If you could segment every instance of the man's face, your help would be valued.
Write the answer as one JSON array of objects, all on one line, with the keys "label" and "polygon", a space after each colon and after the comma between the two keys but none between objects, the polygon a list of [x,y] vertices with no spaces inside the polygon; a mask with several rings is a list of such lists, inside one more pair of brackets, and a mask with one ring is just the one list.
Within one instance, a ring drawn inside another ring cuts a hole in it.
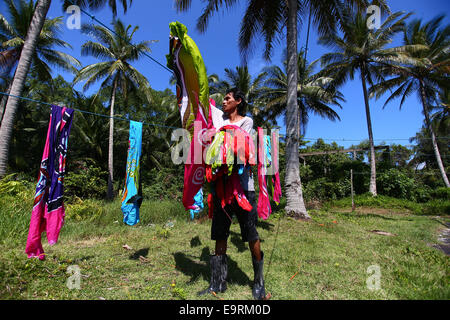
[{"label": "man's face", "polygon": [[241,99],[235,100],[233,94],[231,92],[225,95],[222,105],[223,105],[223,112],[228,113],[232,113],[237,107],[241,101]]}]

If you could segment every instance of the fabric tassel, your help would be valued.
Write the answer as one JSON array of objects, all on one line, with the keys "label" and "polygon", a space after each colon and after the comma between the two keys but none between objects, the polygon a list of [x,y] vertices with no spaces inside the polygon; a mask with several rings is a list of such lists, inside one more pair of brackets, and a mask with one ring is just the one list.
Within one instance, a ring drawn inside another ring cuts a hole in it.
[{"label": "fabric tassel", "polygon": [[265,152],[265,146],[264,133],[262,127],[257,127],[258,135],[258,171],[259,195],[257,208],[257,212],[259,217],[265,220],[268,218],[271,212],[271,209],[269,197],[266,180]]},{"label": "fabric tassel", "polygon": [[274,176],[273,174],[274,180],[274,189],[273,198],[274,202],[278,205],[280,201],[282,194],[280,180],[279,173],[278,142],[278,136],[277,134],[274,130],[272,133],[272,161]]}]

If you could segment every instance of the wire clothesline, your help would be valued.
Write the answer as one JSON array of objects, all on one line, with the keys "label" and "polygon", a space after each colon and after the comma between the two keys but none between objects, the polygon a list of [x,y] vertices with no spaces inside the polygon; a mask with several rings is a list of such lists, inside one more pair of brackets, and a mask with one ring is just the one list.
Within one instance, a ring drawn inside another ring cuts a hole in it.
[{"label": "wire clothesline", "polygon": [[[128,122],[133,119],[130,119],[114,116],[112,117],[109,115],[102,114],[71,107],[72,109],[79,112],[102,117],[107,119],[112,118],[116,120],[124,121]],[[0,95],[5,95],[32,102],[45,105],[51,106],[57,104],[54,104],[37,100],[21,96],[17,96],[0,91]],[[145,125],[146,125],[171,129],[181,129],[178,127],[170,126],[161,124],[151,123],[141,121],[137,121]],[[335,139],[313,138],[303,138],[306,140],[322,140],[345,141],[356,141],[358,142],[363,141],[366,139],[361,140],[345,139]],[[382,141],[385,140],[410,140],[408,139],[401,138],[399,139],[377,139]],[[435,138],[438,139],[449,139],[450,137]],[[284,137],[287,135],[281,134],[278,136]],[[431,154],[420,154],[423,155],[433,155]],[[410,145],[410,147],[414,147],[414,145]],[[428,137],[424,139],[429,139]],[[395,153],[396,151],[392,151]]]},{"label": "wire clothesline", "polygon": [[[129,119],[120,117],[107,115],[93,112],[79,109],[71,107],[71,109],[72,109],[79,112],[106,118],[111,118],[116,120],[125,121],[129,122],[129,121],[133,119]],[[0,94],[5,95],[24,100],[50,106],[54,105],[58,105],[41,101],[25,97],[10,94],[2,92],[0,92]],[[159,124],[149,123],[141,121],[137,121],[145,125],[161,127],[172,129],[179,129],[178,127],[170,126]]]},{"label": "wire clothesline", "polygon": [[[115,116],[111,116],[75,108],[71,108],[82,113],[94,115],[106,118],[112,118],[116,120],[125,121],[130,121],[131,119],[124,118]],[[337,138],[313,138],[305,137],[304,140],[311,140],[318,141],[316,140],[337,141],[360,142],[368,139],[359,140],[355,139]],[[80,7],[80,11],[119,37],[121,36],[103,22],[97,19],[96,17]],[[52,106],[50,105],[57,105],[25,97],[20,96],[12,95],[8,93],[0,92],[0,94],[9,96],[33,102],[37,103]],[[173,73],[173,71],[168,68],[148,54],[147,52],[142,53],[160,66],[168,72]],[[138,121],[146,125],[166,128],[173,129],[180,129],[177,127],[164,125],[160,124],[149,123]],[[409,138],[391,138],[389,139],[374,139],[374,141],[409,141]],[[436,137],[436,139],[450,139],[450,137]],[[73,1],[69,0],[72,5],[76,5]],[[285,134],[278,134],[282,137],[285,137]],[[432,139],[430,138],[422,138],[425,139]],[[130,44],[134,47],[136,45]]]},{"label": "wire clothesline", "polygon": [[[79,112],[101,117],[106,118],[112,118],[116,120],[129,122],[132,119],[113,116],[102,114],[71,107],[74,110]],[[50,106],[58,104],[45,102],[26,97],[14,95],[0,91],[0,94],[3,95],[9,96],[27,101]],[[360,142],[368,139],[360,139],[362,140],[339,138],[334,139],[326,138],[313,138],[305,137],[304,140],[330,140],[339,142],[340,141],[349,141]],[[136,121],[143,123],[141,124],[146,125],[171,129],[181,129],[178,127],[170,126],[161,124],[151,123],[140,121]],[[405,138],[392,138],[390,139],[374,139],[374,141],[381,141],[390,140],[394,141],[399,140],[410,140]],[[450,139],[450,137],[436,137],[436,139]],[[279,137],[286,137],[286,135],[279,133]],[[422,138],[425,139],[432,139],[430,138]]]},{"label": "wire clothesline", "polygon": [[[363,141],[368,139],[359,140],[355,139],[337,138],[311,138],[305,137],[302,139],[307,140],[318,140],[335,141],[339,141],[358,142]],[[373,141],[408,141],[411,139],[409,138],[387,138],[383,139],[373,139]],[[434,139],[439,140],[449,140],[450,136],[448,137],[437,137]],[[429,140],[431,140],[431,138],[426,138],[424,137],[420,139]]]}]

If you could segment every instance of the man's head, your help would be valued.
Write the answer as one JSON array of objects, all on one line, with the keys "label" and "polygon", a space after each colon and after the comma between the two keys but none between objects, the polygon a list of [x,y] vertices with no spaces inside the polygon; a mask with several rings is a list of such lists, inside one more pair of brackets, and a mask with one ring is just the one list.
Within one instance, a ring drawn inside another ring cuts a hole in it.
[{"label": "man's head", "polygon": [[247,103],[245,99],[245,95],[237,88],[232,88],[228,90],[227,91],[223,101],[223,111],[226,113],[232,112],[236,108],[239,115],[244,116],[245,116],[246,112]]}]

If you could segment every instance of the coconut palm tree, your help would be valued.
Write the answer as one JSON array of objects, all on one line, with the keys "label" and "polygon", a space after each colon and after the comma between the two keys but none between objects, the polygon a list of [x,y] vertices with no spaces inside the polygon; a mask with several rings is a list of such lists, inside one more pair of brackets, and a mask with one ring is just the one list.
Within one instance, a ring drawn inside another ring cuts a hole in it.
[{"label": "coconut palm tree", "polygon": [[250,74],[247,66],[237,66],[235,69],[229,68],[224,69],[226,80],[219,81],[213,85],[211,92],[219,92],[223,95],[228,89],[235,87],[239,88],[244,94],[248,105],[248,108],[254,119],[255,126],[259,126],[263,125],[263,120],[260,113],[262,104],[260,97],[264,89],[262,86],[264,77],[266,77],[266,73],[263,72],[254,77]]},{"label": "coconut palm tree", "polygon": [[[249,0],[241,25],[239,40],[239,45],[242,57],[245,63],[259,38],[255,35],[261,35],[265,42],[264,57],[269,58],[272,52],[274,43],[282,39],[286,40],[288,60],[287,64],[288,86],[286,120],[286,169],[285,184],[287,204],[285,209],[288,214],[297,218],[310,219],[304,204],[300,177],[299,173],[298,128],[297,86],[298,82],[297,67],[297,25],[309,7],[312,17],[312,21],[321,35],[334,31],[339,24],[342,17],[341,11],[345,5],[354,5],[361,9],[367,7],[369,1],[363,0]],[[222,7],[230,7],[237,4],[238,0],[207,0],[202,14],[197,21],[197,29],[202,32],[206,31],[210,17]],[[180,11],[189,10],[193,0],[175,0],[176,8]],[[372,1],[386,9],[387,7],[385,0]]]},{"label": "coconut palm tree", "polygon": [[430,117],[433,130],[438,134],[444,137],[450,136],[450,89],[442,89],[439,94],[439,100],[437,105],[432,107],[432,111],[434,112]]},{"label": "coconut palm tree", "polygon": [[[41,81],[46,81],[52,79],[50,66],[57,67],[61,69],[75,74],[77,72],[76,68],[81,66],[80,62],[70,55],[54,49],[55,47],[72,48],[72,46],[58,37],[62,29],[62,17],[50,19],[45,19],[44,25],[37,40],[36,49],[32,57],[31,70]],[[27,2],[23,1],[5,0],[8,9],[9,21],[5,15],[0,14],[0,39],[5,50],[0,53],[3,59],[0,59],[0,70],[4,65],[5,72],[9,73],[13,65],[15,65],[21,54],[35,7],[33,0]],[[8,99],[7,96],[2,96],[0,104],[0,121],[2,117],[4,108]],[[11,90],[12,81],[10,81],[6,94]]]},{"label": "coconut palm tree", "polygon": [[[431,141],[430,130],[424,124],[414,137],[409,138],[409,142],[414,143],[413,149],[414,155],[408,164],[410,167],[416,167],[421,164],[425,163],[425,168],[433,172],[434,171],[433,177],[428,177],[438,185],[441,181],[443,183],[442,177],[437,178],[439,170],[433,148]],[[450,152],[448,146],[448,141],[449,129],[445,130],[445,135],[441,135],[439,131],[435,131],[437,144],[438,144],[444,167],[448,167],[450,164]]]},{"label": "coconut palm tree", "polygon": [[[309,64],[304,58],[304,52],[300,51],[298,55],[298,73],[297,98],[299,125],[299,134],[304,136],[310,113],[313,113],[331,121],[340,120],[339,115],[328,105],[334,105],[341,108],[340,101],[345,101],[343,94],[330,85],[333,79],[328,77],[323,77],[313,73],[318,60],[314,61]],[[263,83],[268,87],[263,93],[261,98],[265,100],[265,108],[264,113],[270,120],[274,120],[281,115],[286,115],[287,87],[287,76],[284,70],[277,65],[266,67],[264,70],[268,76]],[[284,69],[286,71],[286,61],[283,61]]]},{"label": "coconut palm tree", "polygon": [[113,158],[114,108],[117,92],[121,91],[126,100],[127,93],[130,89],[143,91],[150,102],[151,98],[151,90],[147,79],[137,70],[130,64],[142,57],[144,53],[150,52],[149,46],[153,41],[145,41],[135,44],[132,42],[134,33],[138,30],[137,26],[131,31],[131,25],[126,26],[119,20],[115,20],[113,23],[114,32],[102,26],[96,25],[82,25],[82,32],[90,35],[96,38],[99,42],[87,41],[82,47],[82,55],[86,56],[88,55],[93,56],[104,61],[89,65],[81,69],[75,78],[74,83],[85,80],[83,90],[87,90],[92,85],[102,79],[101,88],[111,88],[110,111],[109,143],[108,154],[108,198],[113,199]]},{"label": "coconut palm tree", "polygon": [[[11,95],[8,100],[0,129],[0,178],[6,174],[9,152],[9,146],[12,134],[13,127],[19,100],[16,96],[21,96],[32,60],[38,41],[39,36],[43,28],[48,10],[52,0],[38,0],[29,26],[15,73],[11,86],[10,93]],[[132,0],[73,0],[72,2],[81,6],[90,6],[93,8],[99,8],[103,6],[107,3],[115,14],[117,11],[117,2],[121,3],[126,11],[128,2],[130,5]]]},{"label": "coconut palm tree", "polygon": [[431,108],[432,103],[439,102],[439,88],[442,88],[441,101],[445,100],[445,96],[444,92],[449,90],[450,56],[450,25],[440,28],[444,16],[438,16],[427,23],[423,24],[421,20],[415,20],[410,22],[404,32],[403,43],[407,50],[399,59],[384,67],[384,72],[390,75],[394,75],[391,79],[383,81],[375,85],[371,89],[372,92],[376,92],[376,96],[380,97],[389,90],[392,92],[386,101],[385,105],[397,97],[401,97],[400,109],[407,97],[414,93],[416,93],[423,106],[423,112],[425,119],[425,126],[429,131],[437,164],[446,187],[450,187],[450,183],[445,171],[435,133],[430,116]]},{"label": "coconut palm tree", "polygon": [[336,85],[340,85],[349,79],[353,80],[356,73],[359,73],[362,85],[370,149],[370,165],[371,169],[369,191],[373,196],[377,196],[376,181],[376,164],[374,142],[367,84],[373,85],[373,80],[382,78],[380,63],[392,61],[402,49],[401,47],[386,49],[385,47],[392,42],[393,35],[403,30],[404,26],[404,20],[411,14],[406,14],[399,12],[389,15],[379,29],[369,29],[366,22],[366,17],[360,12],[353,12],[349,9],[344,15],[342,26],[343,32],[342,37],[336,33],[332,33],[325,35],[320,38],[319,43],[334,49],[334,52],[329,53],[322,56],[321,61],[325,69],[323,73],[333,77]]}]

